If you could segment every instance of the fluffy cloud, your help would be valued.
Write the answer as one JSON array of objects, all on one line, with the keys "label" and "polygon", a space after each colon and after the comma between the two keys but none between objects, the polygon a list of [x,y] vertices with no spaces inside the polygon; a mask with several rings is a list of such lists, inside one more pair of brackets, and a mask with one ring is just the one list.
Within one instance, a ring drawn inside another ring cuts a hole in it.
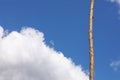
[{"label": "fluffy cloud", "polygon": [[25,28],[20,31],[21,32],[13,31],[5,36],[5,32],[1,26],[0,28],[0,80],[89,80],[88,77],[88,75],[82,70],[81,66],[78,66],[74,64],[71,60],[72,59],[66,58],[63,54],[63,53],[57,51],[52,48],[51,48],[45,44],[44,38],[44,34],[43,33],[31,28]]},{"label": "fluffy cloud", "polygon": [[120,67],[120,60],[116,61],[113,61],[110,65],[116,72]]}]

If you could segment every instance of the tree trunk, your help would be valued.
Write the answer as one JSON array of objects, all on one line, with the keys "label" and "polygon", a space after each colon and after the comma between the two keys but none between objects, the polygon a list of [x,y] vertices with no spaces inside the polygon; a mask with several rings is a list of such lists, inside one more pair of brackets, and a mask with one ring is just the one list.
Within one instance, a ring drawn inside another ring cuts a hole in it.
[{"label": "tree trunk", "polygon": [[93,18],[94,4],[94,0],[91,0],[90,10],[89,21],[89,49],[90,63],[90,67],[89,72],[90,70],[89,79],[90,80],[94,80],[94,55],[93,42],[93,29],[92,31],[93,25]]}]

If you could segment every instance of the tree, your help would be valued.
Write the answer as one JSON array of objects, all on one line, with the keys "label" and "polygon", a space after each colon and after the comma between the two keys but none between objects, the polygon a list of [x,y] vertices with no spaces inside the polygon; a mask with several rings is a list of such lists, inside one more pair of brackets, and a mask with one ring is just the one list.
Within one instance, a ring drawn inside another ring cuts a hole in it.
[{"label": "tree", "polygon": [[91,0],[90,10],[89,21],[89,49],[90,63],[90,69],[89,72],[90,70],[89,80],[94,80],[94,54],[93,41],[93,19],[94,5],[94,0]]}]

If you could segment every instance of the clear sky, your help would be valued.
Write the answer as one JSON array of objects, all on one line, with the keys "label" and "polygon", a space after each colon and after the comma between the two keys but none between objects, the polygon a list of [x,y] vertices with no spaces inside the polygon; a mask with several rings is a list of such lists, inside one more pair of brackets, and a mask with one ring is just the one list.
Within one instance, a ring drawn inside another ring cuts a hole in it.
[{"label": "clear sky", "polygon": [[[89,70],[89,56],[88,35],[88,26],[89,12],[90,0],[0,0],[0,24],[3,28],[8,30],[9,32],[14,30],[18,31],[23,27],[31,27],[37,29],[45,34],[45,42],[49,45],[53,47],[58,51],[59,51],[63,52],[66,57],[70,57],[76,65],[82,65],[83,69],[87,71]],[[120,0],[113,0],[113,2],[111,2],[107,0],[95,0],[94,22],[93,28],[94,30],[93,34],[94,34],[95,64],[95,80],[120,80],[120,36],[119,38],[120,30],[120,23],[119,4],[116,2],[120,3]]]}]

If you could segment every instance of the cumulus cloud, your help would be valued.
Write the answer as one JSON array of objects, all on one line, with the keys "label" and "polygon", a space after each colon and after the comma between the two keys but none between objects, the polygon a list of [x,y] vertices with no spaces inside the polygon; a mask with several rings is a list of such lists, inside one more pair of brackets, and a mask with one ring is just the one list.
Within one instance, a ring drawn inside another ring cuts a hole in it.
[{"label": "cumulus cloud", "polygon": [[116,72],[119,68],[120,70],[120,60],[116,61],[113,61],[110,65]]},{"label": "cumulus cloud", "polygon": [[54,49],[46,45],[46,44],[44,40],[44,34],[41,32],[32,28],[23,28],[20,32],[14,31],[10,32],[9,34],[5,35],[5,32],[1,26],[0,28],[0,80],[89,80],[88,77],[88,75],[82,70],[81,66],[78,66],[73,63],[70,59],[64,56],[62,52],[54,50]]}]

